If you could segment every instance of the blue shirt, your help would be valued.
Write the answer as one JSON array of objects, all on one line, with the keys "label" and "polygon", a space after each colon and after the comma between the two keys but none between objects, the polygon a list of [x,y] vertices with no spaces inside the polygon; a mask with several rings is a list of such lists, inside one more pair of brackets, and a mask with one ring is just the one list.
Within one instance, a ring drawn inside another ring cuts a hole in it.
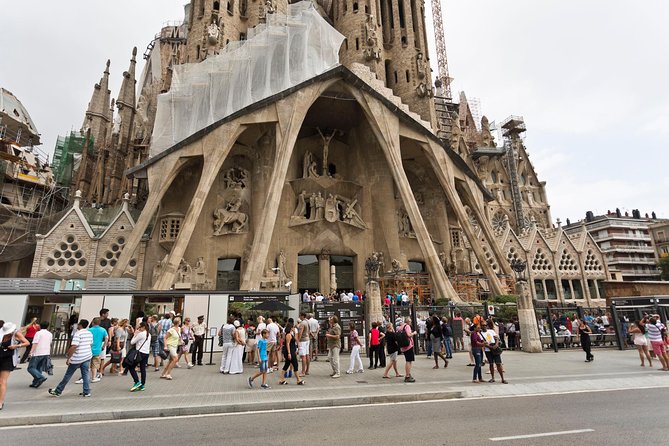
[{"label": "blue shirt", "polygon": [[93,337],[93,340],[91,348],[93,356],[97,356],[101,354],[103,341],[107,335],[107,331],[103,328],[99,326],[94,326],[89,328],[88,331],[90,331]]},{"label": "blue shirt", "polygon": [[266,361],[268,360],[267,347],[267,342],[265,339],[261,338],[261,339],[257,341],[257,344],[259,352],[259,357],[261,361]]}]

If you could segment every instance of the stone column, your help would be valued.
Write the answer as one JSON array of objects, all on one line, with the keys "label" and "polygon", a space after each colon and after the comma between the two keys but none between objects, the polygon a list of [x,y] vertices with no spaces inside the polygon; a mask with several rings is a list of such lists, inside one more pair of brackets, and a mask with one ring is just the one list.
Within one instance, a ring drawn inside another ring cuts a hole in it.
[{"label": "stone column", "polygon": [[319,256],[319,290],[321,294],[325,295],[329,295],[330,289],[330,255],[326,253],[321,253]]},{"label": "stone column", "polygon": [[383,320],[383,308],[381,296],[380,287],[377,280],[369,279],[366,284],[365,318],[367,332],[371,327],[371,322],[379,322]]},{"label": "stone column", "polygon": [[521,334],[522,350],[529,353],[538,353],[542,352],[542,345],[539,333],[535,311],[532,299],[527,288],[527,281],[521,280],[516,283],[516,291],[518,295],[517,308]]}]

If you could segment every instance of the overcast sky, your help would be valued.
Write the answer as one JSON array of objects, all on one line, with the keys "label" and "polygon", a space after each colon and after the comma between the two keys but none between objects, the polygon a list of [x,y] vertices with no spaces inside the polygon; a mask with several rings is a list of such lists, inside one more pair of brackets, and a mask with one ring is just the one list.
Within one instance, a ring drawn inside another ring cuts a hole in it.
[{"label": "overcast sky", "polygon": [[[624,1],[618,0],[442,0],[448,57],[454,92],[464,90],[468,97],[480,99],[482,113],[498,123],[511,114],[523,116],[528,127],[525,143],[541,180],[545,180],[553,218],[580,220],[588,209],[600,214],[609,209],[652,211],[669,219],[669,89],[666,85],[669,80],[669,3],[665,0]],[[133,45],[138,47],[140,56],[164,23],[183,18],[183,0],[147,0],[133,1],[71,0],[40,2],[38,14],[32,1],[3,2],[0,24],[4,40],[0,60],[0,86],[12,91],[25,105],[42,135],[43,150],[51,153],[57,136],[80,128],[94,84],[99,81],[106,59],[111,59],[111,94],[116,97],[123,71],[127,69]]]}]

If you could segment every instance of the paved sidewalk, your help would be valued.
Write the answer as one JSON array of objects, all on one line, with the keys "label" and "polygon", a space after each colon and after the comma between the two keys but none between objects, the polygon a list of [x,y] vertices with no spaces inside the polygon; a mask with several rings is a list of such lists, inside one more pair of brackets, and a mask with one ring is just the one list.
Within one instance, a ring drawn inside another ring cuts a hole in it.
[{"label": "paved sidewalk", "polygon": [[[505,352],[503,356],[509,384],[493,383],[471,384],[472,367],[467,367],[468,359],[466,353],[457,353],[447,369],[432,370],[434,363],[423,355],[418,357],[414,367],[415,383],[404,383],[402,378],[382,379],[382,370],[366,370],[363,374],[343,375],[338,379],[329,378],[330,368],[324,357],[312,364],[311,376],[306,377],[306,386],[296,386],[293,378],[288,386],[279,386],[277,372],[267,377],[272,390],[259,390],[260,381],[256,379],[256,388],[249,389],[245,380],[258,369],[247,367],[243,375],[221,375],[216,365],[173,370],[174,381],[159,380],[159,372],[148,371],[147,391],[134,393],[128,392],[133,380],[128,376],[106,376],[100,383],[92,384],[92,398],[80,398],[81,386],[74,384],[75,376],[59,399],[49,396],[46,389],[56,386],[64,373],[64,360],[56,360],[54,374],[38,389],[28,388],[31,378],[25,368],[11,373],[4,410],[0,411],[0,426],[198,414],[306,407],[336,406],[372,403],[491,396],[514,396],[581,391],[669,387],[669,372],[640,367],[636,351],[595,350],[595,362],[585,364],[583,352],[574,350],[557,353],[528,354],[517,352]],[[348,355],[342,355],[343,371],[348,364]],[[404,360],[400,358],[400,373],[404,373]],[[484,372],[484,379],[490,379]]]}]

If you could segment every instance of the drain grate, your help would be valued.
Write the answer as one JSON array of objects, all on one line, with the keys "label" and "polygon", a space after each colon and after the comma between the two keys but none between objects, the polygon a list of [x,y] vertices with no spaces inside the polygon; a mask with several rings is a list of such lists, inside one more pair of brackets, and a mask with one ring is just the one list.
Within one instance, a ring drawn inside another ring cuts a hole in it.
[{"label": "drain grate", "polygon": [[361,381],[356,381],[356,383],[365,384],[369,383],[367,382],[369,381],[364,381],[365,380]]}]

